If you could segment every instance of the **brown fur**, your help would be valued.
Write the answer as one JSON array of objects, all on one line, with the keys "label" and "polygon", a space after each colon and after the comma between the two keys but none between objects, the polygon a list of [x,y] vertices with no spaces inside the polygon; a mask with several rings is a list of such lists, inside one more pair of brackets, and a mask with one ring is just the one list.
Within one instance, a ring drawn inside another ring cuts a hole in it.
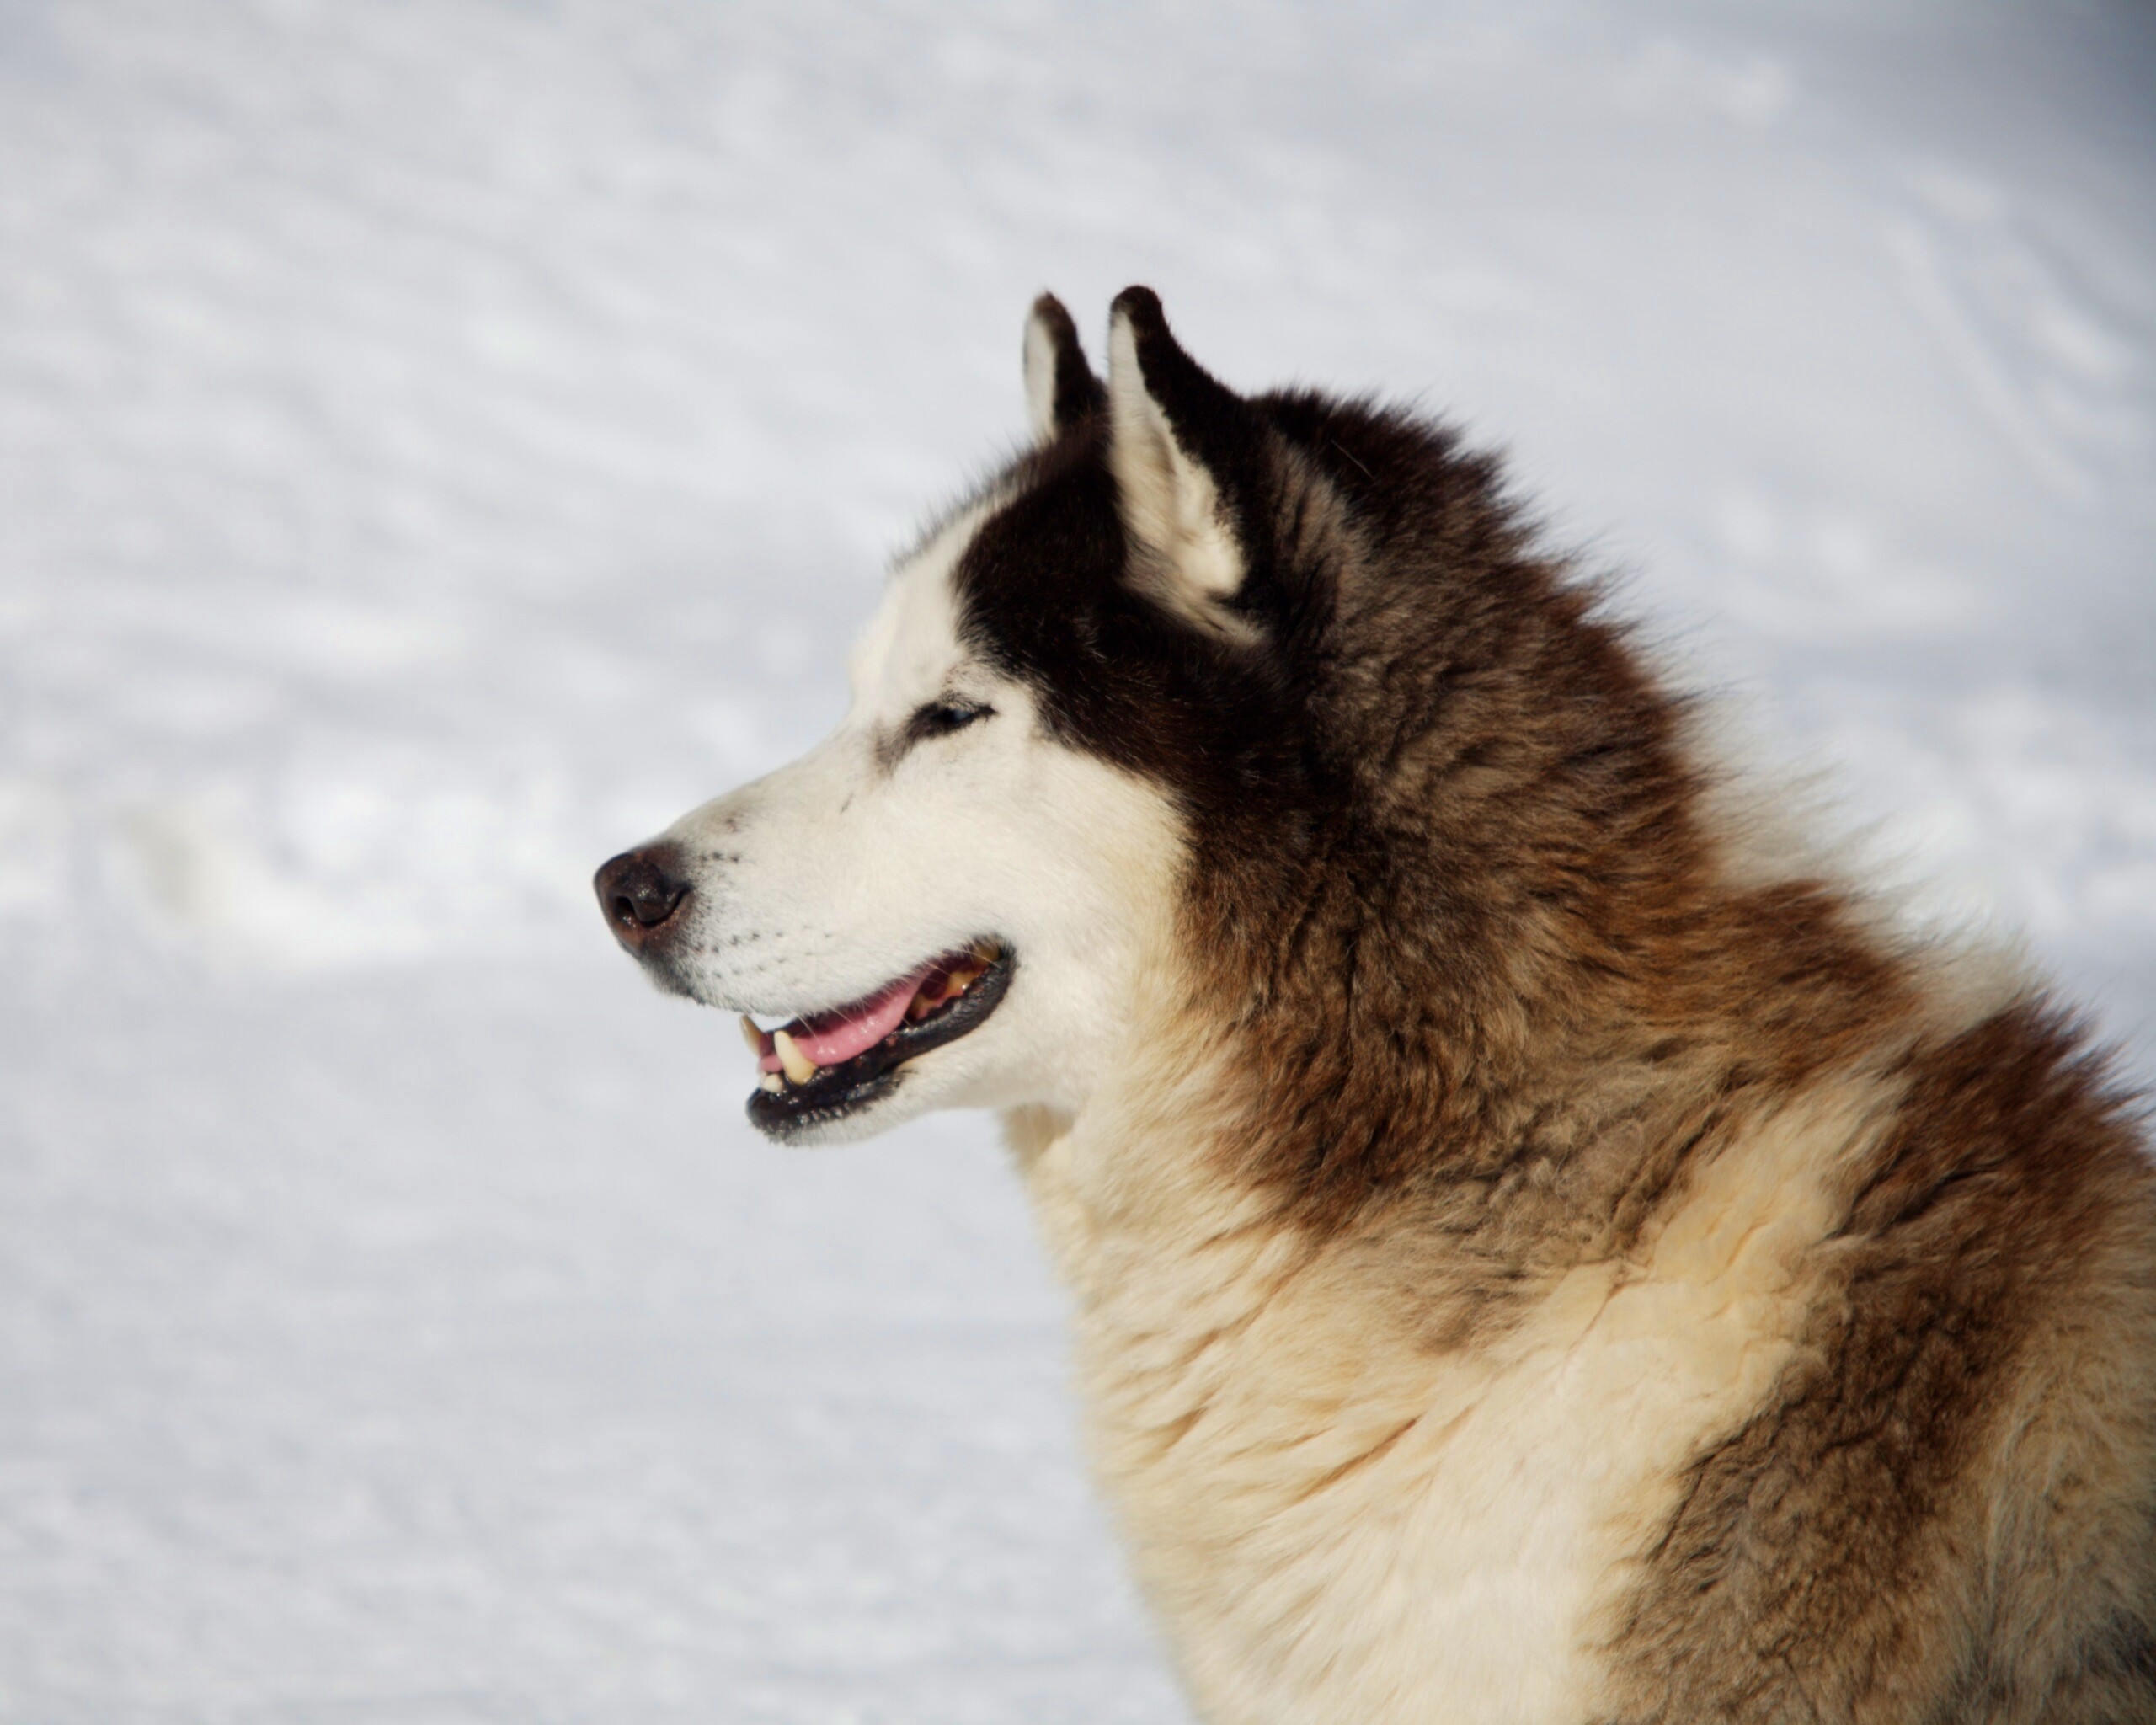
[{"label": "brown fur", "polygon": [[[1841,888],[1819,879],[1730,885],[1702,818],[1702,782],[1677,748],[1679,711],[1577,588],[1489,536],[1497,551],[1481,568],[1451,544],[1448,580],[1473,582],[1485,602],[1440,657],[1445,690],[1403,704],[1428,646],[1381,605],[1343,607],[1342,657],[1385,689],[1401,730],[1363,740],[1378,772],[1305,856],[1244,851],[1193,879],[1192,947],[1216,955],[1213,1008],[1235,1023],[1251,1105],[1230,1154],[1301,1228],[1378,1237],[1433,1346],[1459,1346],[1577,1263],[1630,1252],[1697,1160],[1716,1154],[1744,1124],[1830,1077],[1881,1067],[1908,1085],[1892,1136],[1860,1178],[1831,1253],[1834,1285],[1797,1365],[1742,1431],[1699,1461],[1612,1642],[1625,1720],[2156,1720],[2156,1221],[2146,1156],[2073,1028],[2026,998],[1952,1038],[1921,1037],[1921,963],[1884,941]],[[1358,573],[1352,550],[1334,547],[1343,588]]]},{"label": "brown fur", "polygon": [[1807,1267],[1823,1289],[1793,1363],[1748,1420],[1696,1456],[1608,1629],[1609,1720],[1634,1725],[1723,1721],[2156,1722],[2156,1194],[2137,1129],[2072,1023],[2026,990],[1970,1016],[1932,956],[1894,936],[1851,889],[1820,874],[1746,879],[1710,810],[1716,784],[1685,746],[1686,711],[1570,571],[1538,551],[1488,462],[1412,420],[1306,394],[1235,398],[1174,350],[1150,296],[1125,296],[1152,387],[1180,442],[1217,483],[1250,570],[1234,607],[1259,641],[1202,639],[1134,597],[1091,408],[1021,468],[961,573],[975,637],[999,662],[1040,684],[1061,734],[1167,786],[1191,830],[1183,937],[1206,960],[1187,1009],[1230,1050],[1241,1108],[1215,1153],[1226,1181],[1262,1194],[1276,1227],[1359,1262],[1368,1295],[1435,1352],[1498,1334],[1574,1265],[1632,1261],[1705,1168],[1764,1119],[1840,1083],[1881,1086],[1892,1119],[1849,1171],[1844,1219]]}]

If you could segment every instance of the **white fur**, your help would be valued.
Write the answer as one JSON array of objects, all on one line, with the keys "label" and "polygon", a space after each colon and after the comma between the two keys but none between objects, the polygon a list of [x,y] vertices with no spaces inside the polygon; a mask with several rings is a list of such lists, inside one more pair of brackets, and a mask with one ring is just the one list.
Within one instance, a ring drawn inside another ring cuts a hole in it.
[{"label": "white fur", "polygon": [[1489,1345],[1438,1351],[1411,1333],[1412,1311],[1365,1241],[1316,1245],[1267,1220],[1254,1200],[1203,1174],[1211,1124],[1185,1100],[1204,1093],[1203,1076],[1140,1068],[1072,1122],[1018,1116],[1012,1132],[1054,1255],[1077,1297],[1080,1380],[1098,1465],[1201,1716],[1215,1725],[1588,1721],[1598,1716],[1596,1643],[1633,1560],[1670,1506],[1684,1459],[1754,1407],[1789,1354],[1810,1299],[1814,1250],[1837,1220],[1836,1172],[1879,1126],[1885,1092],[1853,1087],[1780,1118],[1714,1164],[1636,1261],[1587,1265],[1551,1287],[1522,1324]]}]

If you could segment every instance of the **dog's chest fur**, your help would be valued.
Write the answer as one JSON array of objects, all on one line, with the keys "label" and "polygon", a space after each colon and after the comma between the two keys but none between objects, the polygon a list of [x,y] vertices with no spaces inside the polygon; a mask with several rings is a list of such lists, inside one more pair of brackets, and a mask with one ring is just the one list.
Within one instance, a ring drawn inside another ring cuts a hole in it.
[{"label": "dog's chest fur", "polygon": [[1596,1717],[1609,1615],[1673,1503],[1686,1461],[1758,1404],[1793,1348],[1838,1204],[1831,1171],[1876,1117],[1876,1095],[1847,1087],[1770,1120],[1704,1170],[1632,1260],[1580,1265],[1541,1288],[1518,1318],[1484,1339],[1441,1347],[1419,1334],[1414,1293],[1386,1270],[1391,1247],[1382,1233],[1319,1244],[1267,1219],[1253,1199],[1194,1169],[1188,1139],[1167,1143],[1131,1119],[1086,1118],[1059,1136],[1012,1130],[1050,1247],[1075,1297],[1077,1376],[1096,1461],[1201,1714],[1209,1722],[1584,1721]]}]

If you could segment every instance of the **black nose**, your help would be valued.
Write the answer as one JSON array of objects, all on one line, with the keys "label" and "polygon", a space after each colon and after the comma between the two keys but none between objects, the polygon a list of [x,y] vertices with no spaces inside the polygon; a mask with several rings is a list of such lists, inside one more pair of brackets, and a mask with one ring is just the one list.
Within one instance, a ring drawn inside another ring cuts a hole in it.
[{"label": "black nose", "polygon": [[618,938],[632,948],[642,946],[668,922],[690,893],[689,884],[673,877],[664,864],[673,860],[662,847],[625,852],[604,863],[595,876],[595,888],[604,915]]}]

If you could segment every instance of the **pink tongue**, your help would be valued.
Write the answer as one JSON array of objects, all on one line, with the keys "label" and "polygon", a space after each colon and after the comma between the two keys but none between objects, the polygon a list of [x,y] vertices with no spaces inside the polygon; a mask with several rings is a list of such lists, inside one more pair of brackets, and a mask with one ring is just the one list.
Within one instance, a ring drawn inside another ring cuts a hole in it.
[{"label": "pink tongue", "polygon": [[[864,1000],[787,1027],[804,1055],[819,1067],[839,1065],[873,1046],[899,1026],[915,993],[936,966],[932,962]],[[776,1052],[761,1059],[759,1068],[768,1072],[781,1070]]]}]

